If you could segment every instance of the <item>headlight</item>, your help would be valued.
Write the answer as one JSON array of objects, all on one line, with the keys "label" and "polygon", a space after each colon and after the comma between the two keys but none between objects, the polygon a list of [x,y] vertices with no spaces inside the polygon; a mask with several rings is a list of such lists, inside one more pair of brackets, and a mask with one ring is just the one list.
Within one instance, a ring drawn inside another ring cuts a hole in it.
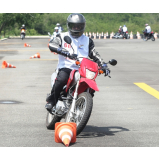
[{"label": "headlight", "polygon": [[87,69],[86,70],[86,78],[91,79],[93,79],[94,78],[96,73],[91,71]]}]

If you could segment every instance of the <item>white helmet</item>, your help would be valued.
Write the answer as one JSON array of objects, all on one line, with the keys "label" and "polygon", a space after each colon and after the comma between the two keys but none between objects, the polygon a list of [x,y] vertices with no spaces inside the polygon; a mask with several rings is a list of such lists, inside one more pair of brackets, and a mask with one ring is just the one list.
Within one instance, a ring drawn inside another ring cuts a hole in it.
[{"label": "white helmet", "polygon": [[58,32],[59,28],[57,27],[54,28],[55,32],[59,33]]},{"label": "white helmet", "polygon": [[146,28],[148,25],[149,24],[145,24]]},{"label": "white helmet", "polygon": [[25,27],[24,23],[22,26],[23,27]]},{"label": "white helmet", "polygon": [[118,27],[121,28],[122,28],[122,26]]},{"label": "white helmet", "polygon": [[60,25],[59,23],[56,24],[58,28]]}]

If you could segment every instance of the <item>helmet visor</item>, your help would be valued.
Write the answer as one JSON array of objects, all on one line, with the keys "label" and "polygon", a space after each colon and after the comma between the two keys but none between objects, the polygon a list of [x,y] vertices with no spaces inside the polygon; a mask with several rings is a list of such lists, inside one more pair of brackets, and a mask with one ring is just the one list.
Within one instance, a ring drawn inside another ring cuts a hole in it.
[{"label": "helmet visor", "polygon": [[73,31],[74,32],[79,32],[84,30],[85,28],[85,23],[68,23],[68,26],[69,30]]}]

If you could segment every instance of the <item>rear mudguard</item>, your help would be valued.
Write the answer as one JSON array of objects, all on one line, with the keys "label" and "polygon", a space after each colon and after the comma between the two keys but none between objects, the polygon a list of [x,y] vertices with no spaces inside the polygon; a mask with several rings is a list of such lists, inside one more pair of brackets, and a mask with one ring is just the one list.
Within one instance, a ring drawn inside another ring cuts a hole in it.
[{"label": "rear mudguard", "polygon": [[94,80],[86,79],[88,78],[83,78],[81,77],[79,84],[78,90],[78,94],[82,93],[83,92],[88,88],[91,88],[96,91],[100,91],[99,90],[95,81]]}]

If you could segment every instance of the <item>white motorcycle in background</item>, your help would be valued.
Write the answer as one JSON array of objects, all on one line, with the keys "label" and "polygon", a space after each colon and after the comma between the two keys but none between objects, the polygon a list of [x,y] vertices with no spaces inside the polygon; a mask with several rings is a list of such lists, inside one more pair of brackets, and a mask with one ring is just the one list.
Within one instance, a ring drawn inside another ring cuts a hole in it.
[{"label": "white motorcycle in background", "polygon": [[54,32],[53,33],[51,36],[50,32],[48,32],[49,38],[50,36],[50,41],[54,39],[55,38],[57,34]]},{"label": "white motorcycle in background", "polygon": [[50,32],[48,32],[49,38],[50,36],[50,41],[54,39],[55,37],[55,36],[50,34]]}]

